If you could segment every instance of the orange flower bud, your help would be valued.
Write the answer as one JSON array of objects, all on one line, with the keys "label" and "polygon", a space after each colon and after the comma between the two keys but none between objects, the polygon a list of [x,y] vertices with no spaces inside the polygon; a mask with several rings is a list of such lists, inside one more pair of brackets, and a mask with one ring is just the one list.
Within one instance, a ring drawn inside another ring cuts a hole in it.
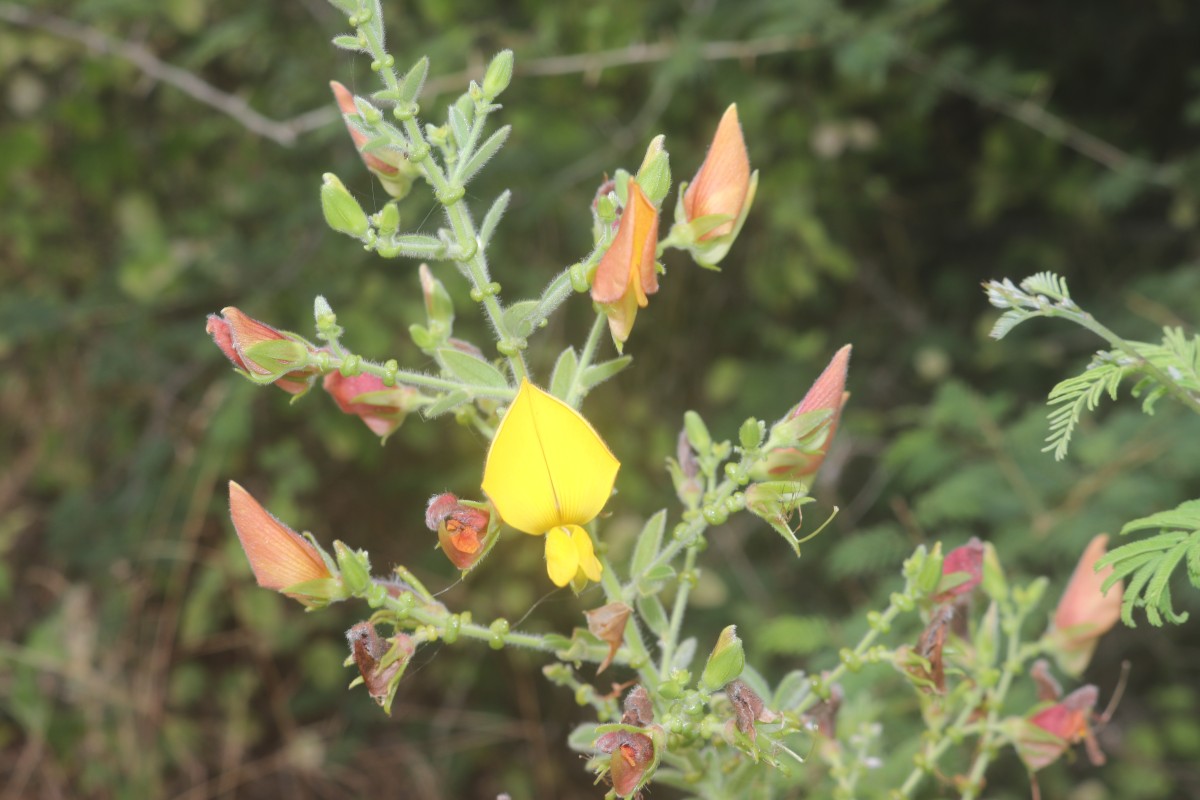
[{"label": "orange flower bud", "polygon": [[596,742],[596,748],[602,752],[612,754],[609,764],[610,775],[616,795],[623,798],[633,795],[646,781],[648,769],[653,765],[655,750],[653,740],[645,734],[621,730],[603,734]]},{"label": "orange flower bud", "polygon": [[608,318],[611,334],[619,349],[628,338],[639,308],[648,306],[648,295],[657,293],[656,252],[658,239],[659,213],[634,180],[630,179],[627,185],[628,198],[618,224],[617,234],[597,267],[592,287],[592,299],[602,306]]},{"label": "orange flower bud", "polygon": [[292,394],[302,394],[310,388],[317,369],[305,366],[299,369],[291,369],[295,365],[304,361],[317,350],[300,337],[280,331],[248,316],[235,307],[226,307],[219,315],[209,314],[207,321],[206,330],[229,360],[240,370],[257,383],[271,383]]},{"label": "orange flower bud", "polygon": [[367,373],[347,378],[336,371],[325,375],[323,386],[344,413],[359,416],[371,431],[385,439],[401,425],[407,414],[415,405],[420,396],[416,389],[403,386],[386,386],[381,378]]},{"label": "orange flower bud", "polygon": [[1093,538],[1082,555],[1060,600],[1049,633],[1052,650],[1061,669],[1070,675],[1078,676],[1086,669],[1100,637],[1114,626],[1120,616],[1123,594],[1123,584],[1117,581],[1105,594],[1100,587],[1112,573],[1111,566],[1096,572],[1095,564],[1106,554],[1107,535],[1102,534]]},{"label": "orange flower bud", "polygon": [[736,104],[732,104],[724,113],[704,162],[685,191],[683,202],[686,219],[690,222],[707,215],[721,215],[729,218],[698,238],[702,241],[718,238],[733,233],[747,201],[751,183],[749,158],[738,117]]},{"label": "orange flower bud", "polygon": [[460,570],[470,569],[485,553],[484,541],[490,521],[489,512],[463,504],[451,492],[432,497],[427,507],[426,516],[427,527],[438,533],[439,546],[452,563]]},{"label": "orange flower bud", "polygon": [[240,485],[231,481],[229,485],[231,517],[241,544],[259,586],[281,592],[302,602],[308,597],[318,597],[316,593],[288,592],[287,589],[316,580],[333,578],[330,570],[318,550],[308,541],[283,524],[268,512]]}]

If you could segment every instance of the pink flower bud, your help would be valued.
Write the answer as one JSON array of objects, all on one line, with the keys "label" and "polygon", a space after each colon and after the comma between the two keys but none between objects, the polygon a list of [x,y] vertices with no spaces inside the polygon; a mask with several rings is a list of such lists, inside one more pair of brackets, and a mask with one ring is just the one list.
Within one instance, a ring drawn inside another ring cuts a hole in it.
[{"label": "pink flower bud", "polygon": [[[397,165],[385,161],[373,153],[361,153],[362,148],[369,142],[369,137],[348,123],[346,123],[347,129],[366,166],[373,172],[379,173],[381,177],[393,176],[398,173]],[[357,116],[359,111],[355,103],[353,94],[340,82],[332,81],[330,87],[334,94],[339,109],[343,115]]]},{"label": "pink flower bud", "polygon": [[1119,580],[1104,593],[1100,587],[1112,573],[1111,565],[1097,572],[1095,565],[1106,553],[1107,535],[1102,534],[1093,538],[1082,555],[1060,600],[1049,633],[1052,650],[1062,670],[1070,675],[1078,676],[1086,669],[1100,637],[1114,626],[1120,616],[1123,594],[1123,585]]},{"label": "pink flower bud", "polygon": [[443,493],[432,498],[427,506],[426,517],[426,526],[438,533],[439,546],[452,563],[460,570],[470,569],[484,554],[483,540],[486,535],[490,521],[490,512],[461,503],[453,493]]},{"label": "pink flower bud", "polygon": [[1065,697],[1062,701],[1041,710],[1024,721],[1024,726],[1015,741],[1018,754],[1032,772],[1050,765],[1075,744],[1081,741],[1086,743],[1089,758],[1093,764],[1099,766],[1105,762],[1105,756],[1095,739],[1091,725],[1098,696],[1098,688],[1093,685],[1085,685]]},{"label": "pink flower bud", "polygon": [[229,485],[231,517],[241,544],[259,586],[284,593],[304,603],[309,594],[286,592],[287,588],[314,581],[333,577],[322,556],[312,544],[282,523],[268,512],[240,485],[231,481]]},{"label": "pink flower bud", "polygon": [[978,538],[972,537],[966,544],[949,551],[943,559],[942,572],[942,580],[938,592],[932,598],[935,602],[945,603],[968,594],[982,582],[982,569],[985,546]]},{"label": "pink flower bud", "polygon": [[337,372],[331,372],[325,376],[323,386],[344,413],[358,416],[373,433],[385,439],[401,425],[408,412],[415,408],[420,393],[411,387],[401,386],[387,387],[381,378],[366,373],[350,377],[344,376]]},{"label": "pink flower bud", "polygon": [[[821,466],[840,421],[841,412],[848,395],[845,390],[851,346],[847,345],[837,351],[825,369],[810,388],[801,402],[790,411],[786,417],[774,426],[771,439],[787,438],[786,431],[802,422],[802,415],[816,411],[829,410],[832,414],[819,440],[802,447],[785,445],[773,447],[766,456],[764,468],[759,469],[765,479],[778,480],[799,480],[813,476]],[[812,436],[814,432],[805,430],[801,439]]]},{"label": "pink flower bud", "polygon": [[[309,356],[316,353],[315,348],[298,336],[280,331],[248,316],[235,307],[226,307],[219,315],[209,314],[206,330],[233,365],[259,383],[271,383],[292,394],[301,394],[308,390],[317,371],[315,367],[303,366]],[[298,364],[302,365],[299,369],[291,369]]]},{"label": "pink flower bud", "polygon": [[724,113],[704,162],[685,191],[683,202],[686,219],[690,222],[700,217],[717,214],[730,218],[701,236],[700,241],[717,238],[732,233],[746,203],[750,188],[750,166],[746,147],[738,117],[736,104],[732,104]]}]

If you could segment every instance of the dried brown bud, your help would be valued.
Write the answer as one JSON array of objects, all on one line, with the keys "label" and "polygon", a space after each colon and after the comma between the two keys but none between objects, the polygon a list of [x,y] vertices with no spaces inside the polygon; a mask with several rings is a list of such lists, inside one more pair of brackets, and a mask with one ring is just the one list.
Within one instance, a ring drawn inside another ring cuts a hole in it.
[{"label": "dried brown bud", "polygon": [[621,723],[643,727],[653,722],[654,717],[653,706],[648,693],[644,686],[639,684],[632,689],[625,698]]},{"label": "dried brown bud", "polygon": [[597,670],[597,674],[604,671],[611,663],[623,640],[625,627],[632,610],[628,605],[619,602],[608,604],[592,610],[585,612],[589,632],[609,645],[609,652]]},{"label": "dried brown bud", "polygon": [[753,741],[756,739],[757,733],[754,722],[771,722],[777,720],[779,716],[776,712],[766,709],[762,699],[746,684],[740,680],[733,680],[724,687],[725,693],[734,709],[736,717],[735,722],[738,730]]},{"label": "dried brown bud", "polygon": [[[415,649],[410,637],[400,632],[390,640],[383,640],[370,622],[360,622],[351,627],[346,634],[352,655],[370,695],[381,706],[390,707],[390,684],[406,667]],[[400,650],[397,658],[385,666],[381,663],[392,646],[398,646]]]}]

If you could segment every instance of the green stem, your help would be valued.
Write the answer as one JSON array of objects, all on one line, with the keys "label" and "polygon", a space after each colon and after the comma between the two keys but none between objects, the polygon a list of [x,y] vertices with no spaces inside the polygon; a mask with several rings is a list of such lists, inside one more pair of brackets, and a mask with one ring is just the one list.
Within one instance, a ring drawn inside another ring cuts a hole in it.
[{"label": "green stem", "polygon": [[1151,376],[1159,383],[1166,388],[1169,393],[1195,413],[1200,414],[1200,399],[1143,356],[1130,344],[1098,321],[1089,313],[1082,310],[1074,311],[1055,308],[1047,315],[1064,317],[1073,321],[1104,339],[1111,345],[1141,364],[1141,370]]},{"label": "green stem", "polygon": [[1021,652],[1020,630],[1025,614],[1017,609],[1006,631],[1008,638],[1007,651],[1002,674],[996,689],[987,696],[988,712],[978,746],[977,756],[967,777],[961,800],[974,800],[982,789],[984,774],[995,752],[994,740],[997,734],[997,725],[1002,707],[1014,677],[1021,671],[1024,661]]},{"label": "green stem", "polygon": [[581,383],[581,377],[593,360],[602,334],[606,327],[607,319],[606,315],[598,312],[579,356],[578,364],[572,378],[565,402],[573,408],[578,408],[584,396],[584,389]]},{"label": "green stem", "polygon": [[[514,389],[479,385],[466,384],[459,381],[401,369],[391,370],[386,366],[360,360],[359,367],[363,373],[370,374],[385,380],[392,378],[395,383],[444,391],[463,391],[474,397],[485,397],[502,400],[510,400],[515,396]],[[332,359],[329,372],[340,368],[343,359]]]},{"label": "green stem", "polygon": [[[893,600],[880,616],[878,623],[867,631],[851,652],[853,659],[861,659],[879,636],[882,629],[886,629],[901,612],[900,608]],[[826,687],[830,686],[838,680],[848,669],[847,661],[852,659],[843,658],[839,664],[821,679],[821,683]],[[801,699],[794,712],[799,715],[823,699],[817,692],[810,692]]]},{"label": "green stem", "polygon": [[946,732],[952,730],[961,731],[977,710],[978,697],[973,693],[967,697],[965,704],[959,715],[950,726],[942,731],[942,736],[924,755],[924,765],[913,768],[897,792],[896,796],[907,797],[918,787],[924,775],[934,767],[940,758],[954,741]]},{"label": "green stem", "polygon": [[686,552],[683,570],[680,574],[672,610],[668,632],[663,644],[661,660],[660,673],[665,675],[670,673],[671,664],[677,644],[689,595],[694,583],[693,572],[699,548],[691,547]]},{"label": "green stem", "polygon": [[[466,206],[464,186],[449,180],[441,167],[431,156],[429,144],[415,116],[408,116],[403,121],[404,132],[409,141],[408,153],[411,160],[418,165],[434,190],[435,197],[443,206],[460,251],[468,256],[456,262],[463,273],[472,284],[499,339],[500,351],[507,357],[514,380],[518,383],[529,376],[521,350],[524,345],[509,329],[504,319],[502,309],[490,280],[486,258],[479,246],[478,236]],[[398,90],[399,82],[393,70],[386,65],[387,54],[382,42],[374,35],[369,27],[361,26],[357,29],[365,36],[371,56],[381,64],[380,73],[388,89],[394,91]]]}]

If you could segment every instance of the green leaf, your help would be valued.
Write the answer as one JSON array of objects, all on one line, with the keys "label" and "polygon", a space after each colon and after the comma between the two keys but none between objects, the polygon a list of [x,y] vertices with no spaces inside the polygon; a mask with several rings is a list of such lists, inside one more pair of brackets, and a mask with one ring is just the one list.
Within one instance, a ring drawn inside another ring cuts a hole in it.
[{"label": "green leaf", "polygon": [[355,52],[359,52],[363,50],[357,36],[349,35],[338,35],[332,40],[332,44],[340,49]]},{"label": "green leaf", "polygon": [[614,376],[626,367],[632,362],[632,355],[626,355],[588,367],[581,376],[580,383],[584,390],[587,391]]},{"label": "green leaf", "polygon": [[426,418],[434,418],[449,412],[470,401],[470,397],[465,391],[455,390],[443,395],[433,403],[422,408],[422,415]]},{"label": "green leaf", "polygon": [[657,512],[648,519],[637,539],[635,547],[630,564],[630,575],[636,580],[645,573],[659,553],[665,528],[667,513],[666,508]]},{"label": "green leaf", "polygon": [[452,347],[447,347],[436,350],[436,357],[439,363],[449,375],[469,385],[493,388],[507,388],[508,384],[504,376],[496,367],[480,358]]},{"label": "green leaf", "polygon": [[503,316],[506,324],[511,332],[516,336],[526,338],[532,334],[541,320],[536,314],[539,307],[538,301],[528,300],[514,303],[504,309]]},{"label": "green leaf", "polygon": [[481,246],[486,249],[497,227],[507,208],[511,198],[511,191],[507,189],[496,198],[480,225],[479,234]]},{"label": "green leaf", "polygon": [[573,347],[567,347],[558,357],[553,370],[550,383],[550,393],[554,396],[565,401],[570,391],[578,365],[578,360]]},{"label": "green leaf", "polygon": [[674,579],[676,574],[674,569],[669,565],[663,564],[646,571],[637,581],[638,593],[643,596],[655,594],[660,591],[666,583]]},{"label": "green leaf", "polygon": [[456,106],[453,105],[448,108],[448,118],[453,135],[457,145],[461,149],[466,147],[468,143],[470,132],[470,124],[466,118]]},{"label": "green leaf", "polygon": [[665,608],[656,594],[638,598],[635,602],[639,614],[651,631],[661,638],[667,634],[669,627],[669,622]]},{"label": "green leaf", "polygon": [[478,148],[462,166],[456,177],[459,182],[465,186],[474,176],[502,147],[511,132],[511,125],[505,125],[499,129]]}]

